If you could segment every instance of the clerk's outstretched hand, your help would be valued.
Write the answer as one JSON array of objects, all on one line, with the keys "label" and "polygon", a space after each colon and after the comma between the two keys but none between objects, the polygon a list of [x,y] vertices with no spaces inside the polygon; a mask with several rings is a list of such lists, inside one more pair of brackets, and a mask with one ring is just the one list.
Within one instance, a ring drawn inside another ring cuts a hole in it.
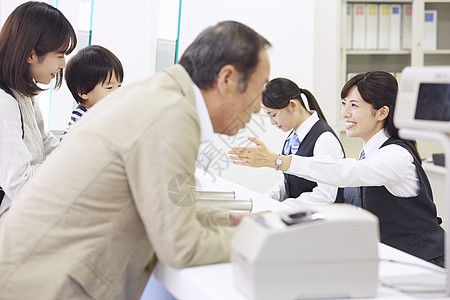
[{"label": "clerk's outstretched hand", "polygon": [[274,167],[277,156],[277,154],[270,151],[266,147],[263,142],[253,137],[247,137],[251,142],[255,144],[255,146],[247,147],[233,147],[231,151],[229,151],[229,157],[234,164],[247,166],[254,167]]}]

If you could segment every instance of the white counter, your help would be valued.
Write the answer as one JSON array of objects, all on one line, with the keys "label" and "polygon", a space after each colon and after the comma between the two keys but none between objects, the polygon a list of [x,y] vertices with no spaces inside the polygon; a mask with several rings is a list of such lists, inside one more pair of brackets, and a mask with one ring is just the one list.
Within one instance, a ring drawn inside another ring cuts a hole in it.
[{"label": "white counter", "polygon": [[[443,291],[445,283],[445,276],[442,269],[415,257],[383,244],[379,244],[379,253],[381,261],[379,267],[379,282],[376,299],[417,299],[416,295],[425,296],[432,299],[450,299],[444,297]],[[232,267],[230,263],[193,267],[182,269],[175,269],[163,264],[159,263],[154,272],[155,277],[176,299],[187,300],[244,300],[248,299],[236,289],[233,282]],[[433,293],[429,292],[423,293],[410,294],[388,286],[386,286],[394,283],[406,291],[440,290],[441,292]],[[392,262],[386,260],[393,260],[406,263],[405,264]]]},{"label": "white counter", "polygon": [[[228,263],[177,269],[168,266],[162,263],[158,263],[148,287],[141,300],[159,299],[206,300],[243,300],[248,299],[236,289],[233,282],[232,265]],[[419,296],[435,299],[450,299],[450,297],[444,297],[445,283],[445,274],[443,269],[413,256],[383,244],[379,244],[380,263],[379,268],[379,281],[376,299],[415,299]],[[260,194],[251,191],[233,183],[226,181],[221,178],[209,178],[200,174],[201,186],[206,190],[236,190],[236,197],[245,199],[252,198],[254,202],[253,212],[268,210],[277,211],[288,210],[287,206],[282,203],[267,198]],[[168,291],[163,297],[161,293],[159,283]],[[155,293],[158,293],[157,299]]]}]

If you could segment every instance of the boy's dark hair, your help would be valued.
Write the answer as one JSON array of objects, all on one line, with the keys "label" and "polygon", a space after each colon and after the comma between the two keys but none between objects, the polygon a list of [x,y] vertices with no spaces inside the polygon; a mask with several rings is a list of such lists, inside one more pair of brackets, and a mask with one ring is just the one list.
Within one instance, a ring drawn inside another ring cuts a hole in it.
[{"label": "boy's dark hair", "polygon": [[[44,59],[45,55],[50,52],[59,52],[67,55],[71,53],[76,46],[77,42],[76,35],[70,23],[59,10],[43,2],[39,2],[29,1],[19,6],[10,14],[2,28],[0,35],[0,82],[6,86],[17,91],[21,94],[29,97],[37,95],[42,90],[35,82],[29,73],[29,64],[27,60],[34,49],[40,61]],[[59,87],[62,82],[62,69],[56,76],[56,80],[55,87]]]},{"label": "boy's dark hair", "polygon": [[77,103],[83,103],[84,100],[80,96],[80,94],[85,94],[93,90],[97,84],[107,82],[109,82],[113,73],[114,73],[118,81],[122,82],[124,74],[122,65],[119,59],[109,50],[99,45],[91,45],[82,49],[68,61],[65,71],[65,79],[68,87],[74,98]]}]

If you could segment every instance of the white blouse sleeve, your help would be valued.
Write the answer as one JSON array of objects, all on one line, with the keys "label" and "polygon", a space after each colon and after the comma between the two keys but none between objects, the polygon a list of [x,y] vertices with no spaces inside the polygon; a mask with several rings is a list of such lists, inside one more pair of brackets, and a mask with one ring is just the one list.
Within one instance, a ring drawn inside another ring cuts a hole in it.
[{"label": "white blouse sleeve", "polygon": [[287,173],[303,177],[307,179],[329,184],[334,186],[345,187],[370,186],[390,186],[410,184],[412,186],[417,186],[417,181],[412,156],[407,150],[400,146],[396,145],[389,145],[380,149],[372,156],[363,160],[357,160],[353,158],[335,160],[331,156],[309,157],[305,157],[293,156],[290,167]]},{"label": "white blouse sleeve", "polygon": [[46,156],[52,152],[59,144],[59,139],[58,139],[49,131],[45,129],[42,114],[39,105],[37,101],[34,101],[34,104],[33,104],[36,117],[37,124],[42,136],[45,154]]},{"label": "white blouse sleeve", "polygon": [[22,137],[22,123],[18,103],[14,98],[6,94],[0,92],[0,177],[0,185],[8,196],[13,199],[17,194],[26,182],[33,174],[40,164],[32,165],[32,155],[26,145]]}]

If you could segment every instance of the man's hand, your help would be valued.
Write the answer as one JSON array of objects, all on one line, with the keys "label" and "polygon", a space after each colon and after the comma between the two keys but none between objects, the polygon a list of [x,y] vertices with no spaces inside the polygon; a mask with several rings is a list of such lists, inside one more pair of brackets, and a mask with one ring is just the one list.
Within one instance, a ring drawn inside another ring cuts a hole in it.
[{"label": "man's hand", "polygon": [[243,217],[250,215],[249,213],[236,213],[230,212],[230,226],[235,226],[239,225]]}]

